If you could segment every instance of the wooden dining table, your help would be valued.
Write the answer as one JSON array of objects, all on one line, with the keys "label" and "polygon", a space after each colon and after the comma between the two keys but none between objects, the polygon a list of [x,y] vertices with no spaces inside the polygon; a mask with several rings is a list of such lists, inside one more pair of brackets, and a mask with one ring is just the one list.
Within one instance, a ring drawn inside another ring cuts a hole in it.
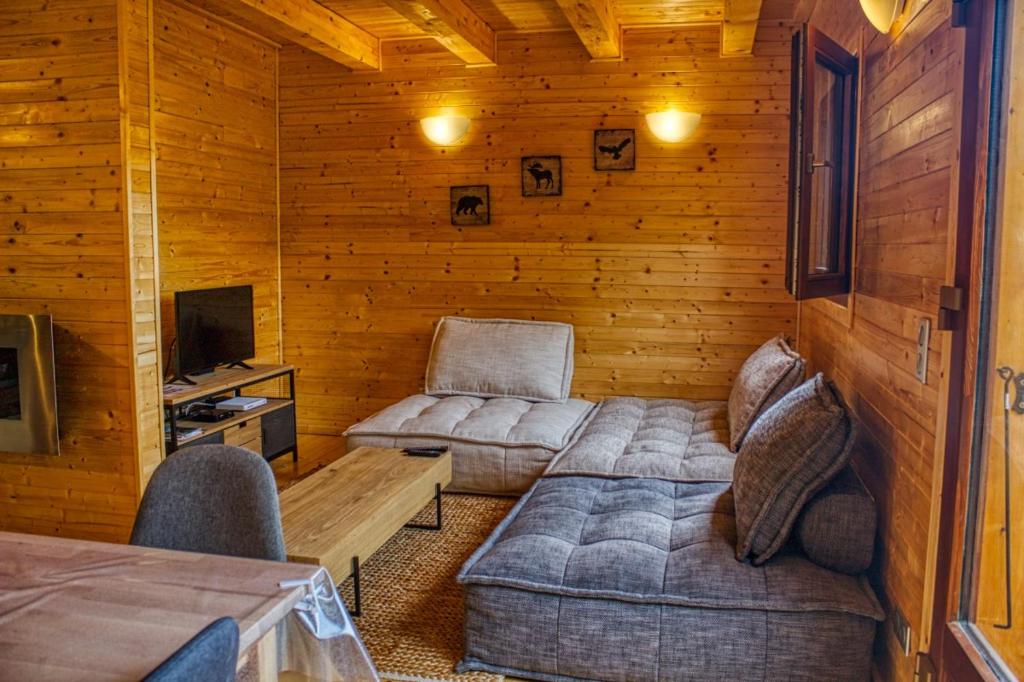
[{"label": "wooden dining table", "polygon": [[281,580],[308,580],[319,570],[317,566],[208,555],[68,539],[0,532],[0,680],[94,680],[139,681],[208,624],[224,615],[235,618],[240,629],[239,666],[245,666],[246,676],[269,681],[277,678],[275,626],[304,595],[304,587],[280,588]]}]

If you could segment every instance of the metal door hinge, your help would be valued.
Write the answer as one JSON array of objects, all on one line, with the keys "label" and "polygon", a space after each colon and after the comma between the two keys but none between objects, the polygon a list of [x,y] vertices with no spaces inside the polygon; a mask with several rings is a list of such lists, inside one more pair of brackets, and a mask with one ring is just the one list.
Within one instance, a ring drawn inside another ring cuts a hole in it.
[{"label": "metal door hinge", "polygon": [[915,675],[915,682],[937,682],[938,679],[937,670],[932,660],[928,654],[924,652],[918,652],[916,656]]},{"label": "metal door hinge", "polygon": [[964,289],[957,287],[944,285],[940,287],[939,296],[939,308],[937,324],[937,329],[945,331],[950,331],[957,328],[960,318],[959,313],[964,309]]},{"label": "metal door hinge", "polygon": [[954,28],[961,28],[966,26],[968,22],[968,13],[970,0],[952,0],[951,17],[951,26]]}]

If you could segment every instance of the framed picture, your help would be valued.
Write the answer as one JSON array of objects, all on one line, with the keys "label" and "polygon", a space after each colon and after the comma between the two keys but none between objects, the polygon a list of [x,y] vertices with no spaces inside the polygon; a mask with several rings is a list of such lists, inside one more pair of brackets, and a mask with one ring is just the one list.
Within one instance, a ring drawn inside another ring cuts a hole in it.
[{"label": "framed picture", "polygon": [[456,226],[478,226],[490,224],[489,185],[474,185],[472,186],[450,186],[450,203],[451,225]]},{"label": "framed picture", "polygon": [[614,171],[635,170],[636,164],[636,137],[634,129],[602,129],[594,131],[594,170],[599,171]]},{"label": "framed picture", "polygon": [[558,196],[562,194],[561,156],[529,156],[521,158],[522,197]]}]

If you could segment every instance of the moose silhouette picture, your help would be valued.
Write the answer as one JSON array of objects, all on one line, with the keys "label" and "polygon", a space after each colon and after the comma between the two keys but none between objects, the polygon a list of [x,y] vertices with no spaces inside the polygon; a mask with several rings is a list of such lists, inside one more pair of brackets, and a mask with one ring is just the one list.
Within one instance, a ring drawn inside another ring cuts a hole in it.
[{"label": "moose silhouette picture", "polygon": [[521,158],[522,196],[527,197],[552,196],[561,196],[562,189],[561,156],[529,156]]},{"label": "moose silhouette picture", "polygon": [[599,171],[635,170],[636,164],[635,129],[602,129],[594,131],[594,170]]},{"label": "moose silhouette picture", "polygon": [[489,185],[477,185],[475,186],[450,186],[450,202],[451,224],[455,226],[477,226],[490,224]]}]

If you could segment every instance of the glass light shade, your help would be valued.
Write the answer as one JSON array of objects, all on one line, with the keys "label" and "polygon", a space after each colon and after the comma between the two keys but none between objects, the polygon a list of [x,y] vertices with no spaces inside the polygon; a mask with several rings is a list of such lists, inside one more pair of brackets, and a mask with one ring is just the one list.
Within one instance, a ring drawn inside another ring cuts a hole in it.
[{"label": "glass light shade", "polygon": [[899,16],[902,11],[905,4],[905,0],[859,0],[862,10],[869,21],[880,33],[888,33]]},{"label": "glass light shade", "polygon": [[694,132],[701,119],[700,114],[671,109],[646,114],[646,121],[652,133],[658,138],[666,142],[679,142],[686,138]]},{"label": "glass light shade", "polygon": [[469,129],[470,119],[466,117],[455,115],[441,115],[420,119],[422,129],[427,138],[436,144],[444,146],[453,145],[463,138]]}]

